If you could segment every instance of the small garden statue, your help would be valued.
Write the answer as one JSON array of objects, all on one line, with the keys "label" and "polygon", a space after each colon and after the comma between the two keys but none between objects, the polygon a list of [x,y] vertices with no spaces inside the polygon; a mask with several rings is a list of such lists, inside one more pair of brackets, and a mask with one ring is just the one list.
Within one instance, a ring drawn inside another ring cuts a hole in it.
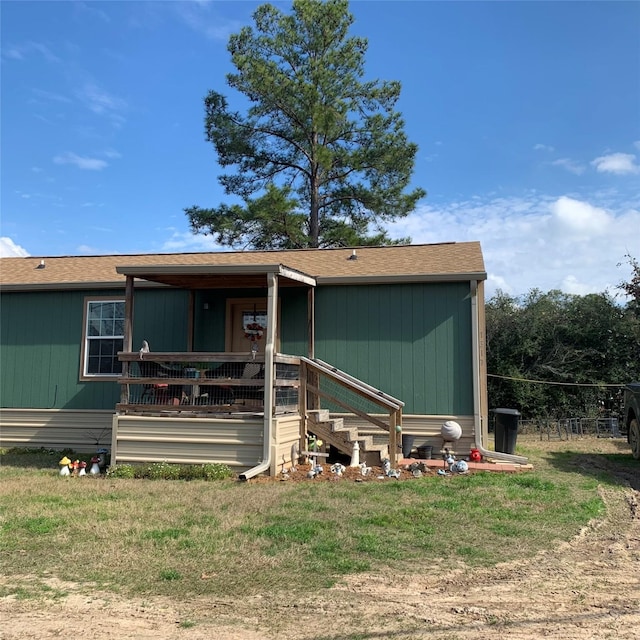
[{"label": "small garden statue", "polygon": [[71,474],[70,466],[72,463],[70,459],[66,455],[59,461],[60,469],[60,476],[70,476]]}]

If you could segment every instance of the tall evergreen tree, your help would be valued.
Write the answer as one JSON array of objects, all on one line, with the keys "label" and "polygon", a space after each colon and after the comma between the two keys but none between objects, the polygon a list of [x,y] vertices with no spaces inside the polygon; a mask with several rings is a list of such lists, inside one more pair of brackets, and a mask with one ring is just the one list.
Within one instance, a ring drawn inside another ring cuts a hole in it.
[{"label": "tall evergreen tree", "polygon": [[227,195],[240,198],[241,204],[222,204],[213,208],[192,207],[185,209],[193,231],[214,235],[220,244],[232,247],[287,248],[392,244],[408,242],[408,238],[392,241],[384,229],[384,223],[409,215],[425,192],[422,188],[408,190],[418,146],[408,141],[401,115],[394,110],[401,90],[399,82],[364,81],[364,59],[367,48],[367,39],[347,36],[353,21],[346,0],[293,0],[292,14],[286,14],[270,4],[261,5],[254,14],[255,29],[248,26],[229,38],[228,49],[237,72],[226,75],[228,85],[242,94],[251,102],[246,115],[231,110],[224,95],[211,90],[205,99],[205,138],[214,145],[220,166],[236,169],[218,177]]}]

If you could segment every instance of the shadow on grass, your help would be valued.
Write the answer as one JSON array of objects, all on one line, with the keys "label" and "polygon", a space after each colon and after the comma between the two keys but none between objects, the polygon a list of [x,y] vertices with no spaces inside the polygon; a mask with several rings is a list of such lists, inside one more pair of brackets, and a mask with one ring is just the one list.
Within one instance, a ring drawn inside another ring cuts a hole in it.
[{"label": "shadow on grass", "polygon": [[559,470],[565,472],[577,472],[596,479],[600,482],[616,486],[630,486],[636,490],[640,490],[640,461],[634,459],[631,454],[626,440],[615,440],[614,445],[621,453],[603,453],[599,452],[587,453],[573,451],[557,452],[550,452],[545,456],[550,464]]},{"label": "shadow on grass", "polygon": [[85,453],[78,453],[69,449],[61,451],[43,448],[38,449],[28,448],[19,448],[0,449],[0,467],[9,467],[29,469],[59,469],[59,462],[65,455],[73,460],[77,459],[89,463],[93,455]]}]

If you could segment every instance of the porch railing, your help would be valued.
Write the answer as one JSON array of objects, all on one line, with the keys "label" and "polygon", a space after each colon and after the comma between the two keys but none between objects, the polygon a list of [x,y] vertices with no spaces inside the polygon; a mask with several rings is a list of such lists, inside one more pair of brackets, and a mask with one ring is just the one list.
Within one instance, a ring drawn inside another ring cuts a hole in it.
[{"label": "porch railing", "polygon": [[389,437],[389,453],[397,452],[402,419],[403,402],[321,360],[300,357],[301,367],[301,385],[300,397],[304,405],[301,414],[306,415],[308,411],[327,407],[330,411],[355,414],[364,421],[387,432]]},{"label": "porch railing", "polygon": [[[122,376],[119,381],[121,385],[121,399],[116,409],[121,413],[193,411],[197,413],[264,412],[264,356],[257,353],[254,359],[251,354],[223,353],[174,352],[168,353],[156,352],[150,353],[122,352],[118,354],[123,367]],[[299,358],[278,354],[275,358],[275,412],[298,411],[300,379],[300,369]]]},{"label": "porch railing", "polygon": [[[231,414],[247,412],[264,412],[264,355],[239,353],[161,352],[144,353],[134,352],[121,352],[118,359],[122,362],[121,399],[116,408],[119,413],[165,413],[184,412],[201,414]],[[275,354],[274,413],[296,412],[306,417],[310,411],[325,409],[330,412],[353,414],[367,423],[388,433],[390,453],[397,450],[398,435],[402,420],[403,402],[320,360],[281,354]]]}]

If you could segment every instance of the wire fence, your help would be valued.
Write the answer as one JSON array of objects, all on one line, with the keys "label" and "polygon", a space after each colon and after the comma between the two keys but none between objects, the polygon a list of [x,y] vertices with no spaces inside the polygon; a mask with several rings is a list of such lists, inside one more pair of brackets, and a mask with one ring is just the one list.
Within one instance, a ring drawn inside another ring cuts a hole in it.
[{"label": "wire fence", "polygon": [[626,438],[627,433],[622,422],[616,417],[570,417],[561,419],[544,419],[520,420],[518,426],[518,432],[522,434],[534,435],[538,434],[541,439],[569,439],[587,436],[607,438]]}]

